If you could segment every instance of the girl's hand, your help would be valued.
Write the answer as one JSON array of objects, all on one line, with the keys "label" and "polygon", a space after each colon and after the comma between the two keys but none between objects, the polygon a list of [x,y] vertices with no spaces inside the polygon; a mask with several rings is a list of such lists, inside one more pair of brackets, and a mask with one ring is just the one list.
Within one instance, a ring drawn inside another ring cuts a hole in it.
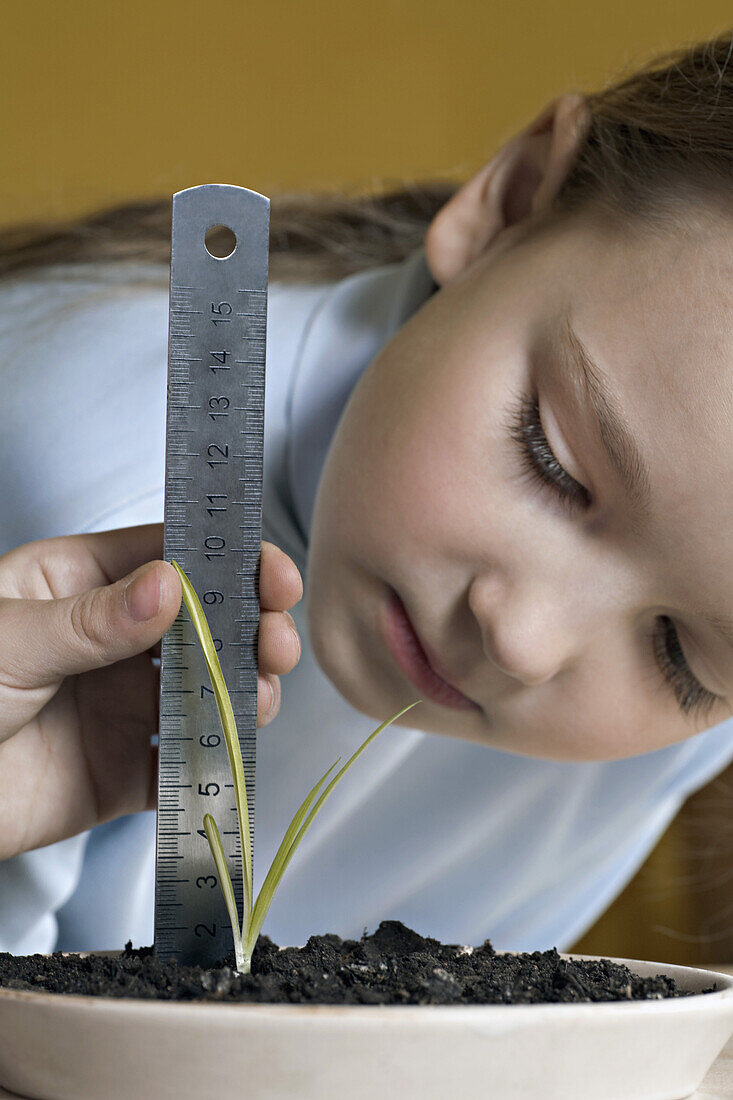
[{"label": "girl's hand", "polygon": [[[0,860],[71,836],[119,816],[157,807],[157,746],[150,745],[150,736],[158,732],[159,673],[150,656],[160,652],[160,639],[176,619],[183,595],[175,568],[159,558],[163,551],[163,524],[152,524],[106,532],[50,538],[21,546],[0,557]],[[300,646],[288,609],[302,597],[302,582],[295,564],[272,543],[261,543],[258,703],[257,726],[267,724],[280,711],[280,675],[291,670],[300,658]]]}]

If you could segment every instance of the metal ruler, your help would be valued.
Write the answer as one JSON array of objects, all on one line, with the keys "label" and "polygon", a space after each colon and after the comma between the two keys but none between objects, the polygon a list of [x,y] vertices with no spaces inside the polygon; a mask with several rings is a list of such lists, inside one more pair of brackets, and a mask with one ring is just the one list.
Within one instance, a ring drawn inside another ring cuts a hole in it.
[{"label": "metal ruler", "polygon": [[[236,717],[248,792],[250,836],[254,838],[257,685],[266,338],[270,201],[265,195],[240,187],[207,183],[173,195],[170,293],[164,532],[164,559],[176,559],[191,580],[206,613]],[[162,959],[209,966],[232,949],[231,925],[203,824],[204,813],[213,813],[221,835],[241,916],[242,908],[242,861],[231,772],[214,695],[195,629],[184,606],[162,641],[155,905],[155,952]],[[226,259],[212,256],[205,245],[209,229],[227,226],[236,237],[236,248]]]}]

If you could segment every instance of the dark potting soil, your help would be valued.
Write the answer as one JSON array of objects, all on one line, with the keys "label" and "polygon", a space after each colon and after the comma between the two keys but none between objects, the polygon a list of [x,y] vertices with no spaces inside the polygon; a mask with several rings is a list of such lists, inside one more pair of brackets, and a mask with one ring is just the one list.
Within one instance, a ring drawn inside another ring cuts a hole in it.
[{"label": "dark potting soil", "polygon": [[558,1002],[651,1000],[694,995],[676,987],[675,980],[662,974],[646,979],[611,961],[566,961],[553,949],[542,952],[496,955],[489,940],[471,951],[421,936],[398,921],[383,921],[372,935],[363,934],[360,940],[344,940],[333,934],[312,936],[304,947],[281,949],[266,936],[261,935],[253,953],[250,976],[236,972],[233,952],[211,969],[160,962],[152,947],[133,948],[130,940],[119,957],[44,955],[17,956],[0,952],[0,987],[99,996],[230,1002],[342,1004],[517,1004]]}]

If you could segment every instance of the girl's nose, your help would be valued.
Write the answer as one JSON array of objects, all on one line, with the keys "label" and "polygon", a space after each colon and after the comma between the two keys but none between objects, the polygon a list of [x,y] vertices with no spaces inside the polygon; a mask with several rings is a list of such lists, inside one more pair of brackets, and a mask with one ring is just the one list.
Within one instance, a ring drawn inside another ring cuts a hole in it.
[{"label": "girl's nose", "polygon": [[568,604],[571,585],[554,592],[548,587],[530,583],[508,587],[498,588],[494,579],[478,578],[469,591],[469,604],[479,625],[484,653],[488,662],[507,675],[528,686],[537,686],[550,680],[569,667],[578,654],[579,639],[571,624],[571,610]]}]

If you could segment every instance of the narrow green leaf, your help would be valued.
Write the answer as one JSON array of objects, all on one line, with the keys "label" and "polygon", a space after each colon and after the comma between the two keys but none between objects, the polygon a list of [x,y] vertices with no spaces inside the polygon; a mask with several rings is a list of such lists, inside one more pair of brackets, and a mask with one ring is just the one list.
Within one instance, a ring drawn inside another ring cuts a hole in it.
[{"label": "narrow green leaf", "polygon": [[282,865],[296,833],[323,783],[341,758],[339,757],[316,783],[295,814],[275,856],[255,902],[249,930],[245,938],[245,953],[251,953],[282,874]]},{"label": "narrow green leaf", "polygon": [[246,785],[242,758],[232,706],[206,617],[194,588],[183,570],[176,561],[170,562],[177,571],[181,580],[184,600],[200,641],[214,692],[224,734],[234,786],[243,861],[244,909],[242,939],[246,934],[252,914],[252,858]]},{"label": "narrow green leaf", "polygon": [[215,863],[222,891],[224,895],[232,929],[237,970],[244,973],[249,973],[249,965],[244,956],[244,949],[240,930],[235,896],[225,857],[221,840],[217,825],[212,815],[208,813],[204,815],[203,824]]},{"label": "narrow green leaf", "polygon": [[[283,852],[284,843],[278,852],[268,875],[272,874],[272,881],[268,888],[268,896],[264,897],[264,883],[257,900],[249,929],[245,938],[245,952],[251,951],[262,926],[269,904],[296,849],[319,810],[333,789],[351,765],[379,733],[404,713],[422,701],[418,699],[398,712],[375,729],[366,739],[334,777],[320,796],[292,841],[288,850]],[[314,795],[325,777],[324,775],[309,796]],[[300,807],[305,812],[308,807]],[[275,866],[279,856],[279,863]]]}]

